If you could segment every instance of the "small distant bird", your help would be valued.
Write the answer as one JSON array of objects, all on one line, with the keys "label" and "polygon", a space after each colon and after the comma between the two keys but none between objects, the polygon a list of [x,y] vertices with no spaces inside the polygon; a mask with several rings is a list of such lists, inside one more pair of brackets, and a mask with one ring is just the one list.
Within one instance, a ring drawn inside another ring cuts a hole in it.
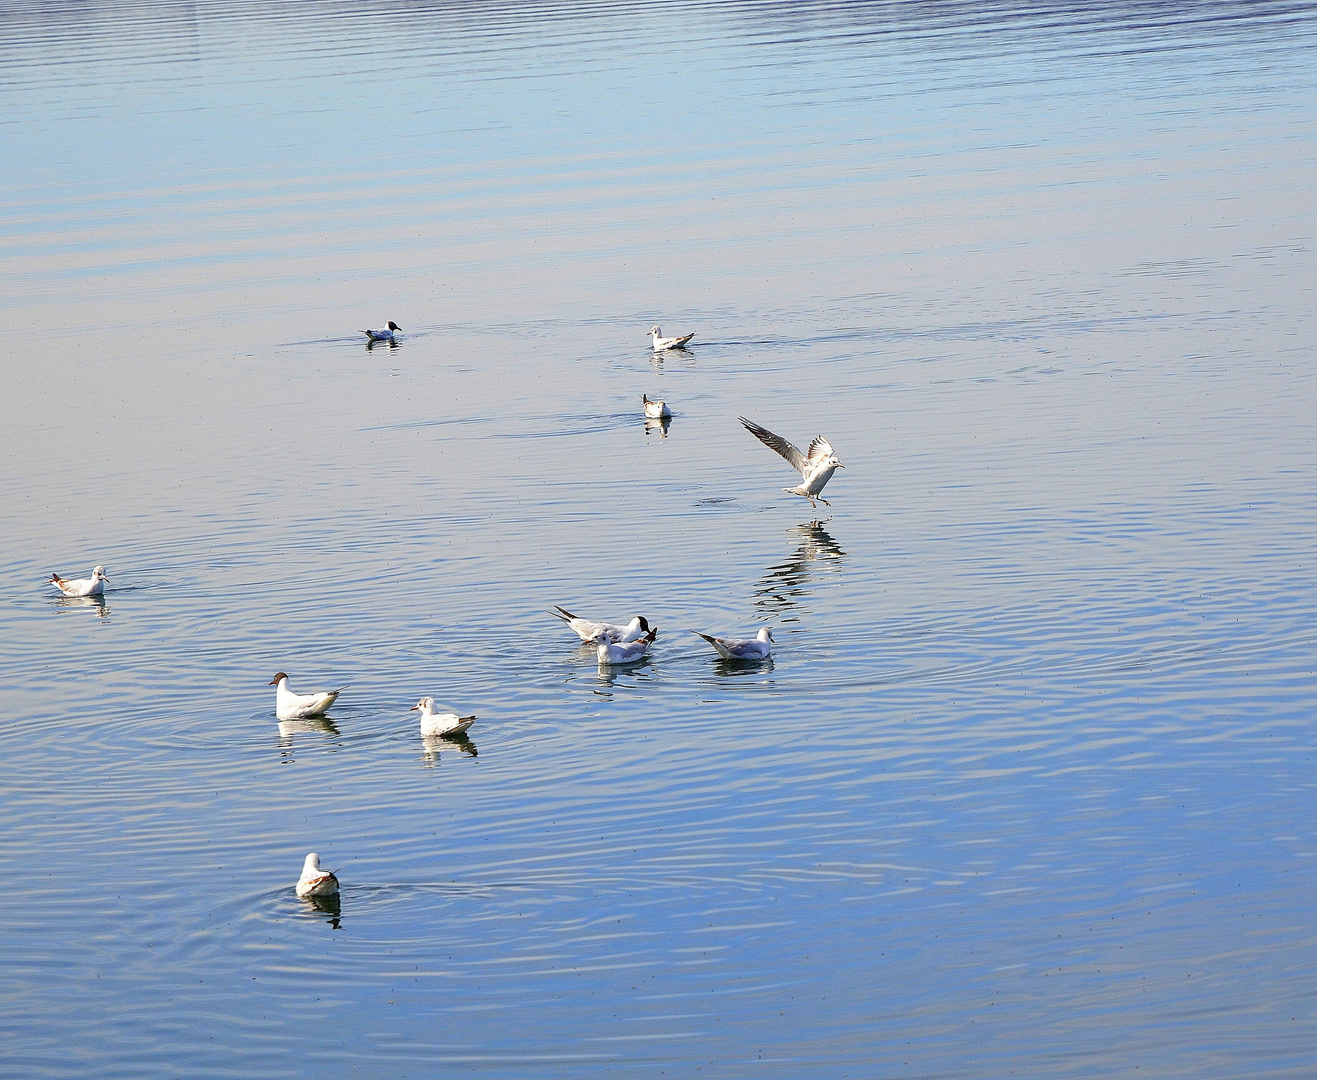
[{"label": "small distant bird", "polygon": [[337,895],[339,891],[339,882],[334,872],[320,869],[318,853],[312,852],[306,856],[301,876],[296,885],[296,896],[301,897],[320,897]]},{"label": "small distant bird", "polygon": [[310,718],[325,714],[342,691],[348,688],[346,685],[330,692],[320,692],[309,694],[299,694],[292,691],[288,684],[288,676],[283,672],[278,672],[269,684],[277,686],[276,697],[276,717],[281,720]]},{"label": "small distant bird", "polygon": [[601,640],[598,645],[597,656],[599,665],[624,665],[637,662],[642,659],[657,636],[656,627],[634,641],[614,643]]},{"label": "small distant bird", "polygon": [[631,642],[651,629],[645,617],[635,616],[624,626],[580,618],[561,607],[555,605],[555,610],[549,613],[565,622],[584,643],[591,644],[604,640],[610,642]]},{"label": "small distant bird", "polygon": [[426,695],[410,711],[421,710],[421,735],[435,737],[457,735],[465,732],[476,722],[477,716],[460,717],[455,713],[436,713],[434,699]]},{"label": "small distant bird", "polygon": [[387,324],[387,328],[360,330],[372,341],[393,341],[396,333],[401,332],[401,328],[394,322],[390,320]]},{"label": "small distant bird", "polygon": [[85,579],[68,580],[62,578],[56,573],[52,573],[50,583],[56,586],[66,597],[76,597],[99,596],[103,594],[104,584],[108,582],[103,566],[98,565],[93,569],[91,578]]},{"label": "small distant bird", "polygon": [[760,629],[754,639],[739,639],[713,636],[696,631],[689,631],[709,642],[723,659],[734,660],[755,660],[767,658],[771,653],[773,638],[770,630],[766,627]]},{"label": "small distant bird", "polygon": [[663,337],[660,327],[654,326],[649,333],[653,340],[653,351],[660,351],[678,348],[684,348],[687,343],[693,339],[694,333],[679,337]]},{"label": "small distant bird", "polygon": [[793,467],[802,473],[803,482],[796,487],[782,490],[808,498],[812,507],[817,508],[815,498],[827,506],[832,505],[820,493],[832,476],[835,470],[844,466],[836,457],[829,442],[821,435],[814,438],[810,445],[808,454],[804,454],[792,443],[744,417],[739,417],[740,422],[763,443],[786,459]]},{"label": "small distant bird", "polygon": [[644,407],[645,417],[648,419],[666,419],[671,417],[671,412],[665,401],[657,401],[648,399],[647,395],[642,394],[642,400]]}]

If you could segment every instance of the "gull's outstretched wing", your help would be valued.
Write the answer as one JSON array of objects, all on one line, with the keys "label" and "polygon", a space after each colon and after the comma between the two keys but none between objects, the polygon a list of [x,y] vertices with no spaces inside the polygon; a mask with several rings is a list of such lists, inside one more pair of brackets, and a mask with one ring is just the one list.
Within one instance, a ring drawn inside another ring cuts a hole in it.
[{"label": "gull's outstretched wing", "polygon": [[827,439],[820,435],[815,437],[810,445],[807,457],[808,461],[820,460],[825,459],[833,454],[833,449]]},{"label": "gull's outstretched wing", "polygon": [[806,466],[807,459],[798,448],[788,441],[744,417],[739,417],[740,422],[756,437],[767,446],[779,454],[790,463],[792,467],[803,474]]}]

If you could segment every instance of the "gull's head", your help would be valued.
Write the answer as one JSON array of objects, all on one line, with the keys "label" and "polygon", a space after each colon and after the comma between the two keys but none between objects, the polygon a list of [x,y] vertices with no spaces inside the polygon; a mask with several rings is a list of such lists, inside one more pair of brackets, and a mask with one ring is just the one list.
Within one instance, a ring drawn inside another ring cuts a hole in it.
[{"label": "gull's head", "polygon": [[310,852],[306,857],[304,862],[303,875],[306,876],[320,871],[319,856],[317,852]]},{"label": "gull's head", "polygon": [[92,575],[93,580],[109,581],[105,574],[104,567],[100,565],[94,567]]},{"label": "gull's head", "polygon": [[434,713],[434,702],[431,697],[426,696],[420,699],[417,705],[413,706],[409,711],[415,711],[419,710],[425,713]]},{"label": "gull's head", "polygon": [[399,332],[402,328],[391,320],[387,324],[389,331]]},{"label": "gull's head", "polygon": [[645,617],[636,615],[635,620],[638,624],[639,629],[644,633],[648,633],[650,630],[650,626]]},{"label": "gull's head", "polygon": [[656,337],[661,336],[661,331],[660,327],[656,325],[652,327],[648,334],[648,336]]},{"label": "gull's head", "polygon": [[268,685],[277,685],[286,680],[289,677],[283,672],[277,672]]},{"label": "gull's head", "polygon": [[757,635],[759,640],[773,642],[774,640],[770,629],[766,627],[760,630]]}]

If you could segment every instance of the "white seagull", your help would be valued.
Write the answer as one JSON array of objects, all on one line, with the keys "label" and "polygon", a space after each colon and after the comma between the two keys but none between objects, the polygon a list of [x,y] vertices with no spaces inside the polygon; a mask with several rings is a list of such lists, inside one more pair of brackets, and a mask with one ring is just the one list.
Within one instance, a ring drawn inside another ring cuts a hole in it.
[{"label": "white seagull", "polygon": [[555,605],[555,610],[549,613],[565,622],[584,643],[591,644],[604,640],[611,642],[631,642],[650,630],[647,620],[640,616],[635,616],[624,626],[580,618],[560,607]]},{"label": "white seagull", "polygon": [[322,869],[319,864],[319,855],[313,851],[306,856],[301,876],[296,885],[296,896],[301,897],[320,897],[337,895],[339,891],[339,882],[334,872]]},{"label": "white seagull", "polygon": [[50,583],[55,585],[65,596],[74,597],[101,596],[104,590],[104,584],[108,582],[103,566],[98,565],[93,569],[91,578],[85,579],[68,580],[62,578],[56,573],[52,573]]},{"label": "white seagull", "polygon": [[837,458],[829,442],[821,435],[814,438],[810,445],[808,454],[804,454],[792,443],[744,417],[739,417],[740,422],[763,443],[786,459],[793,467],[802,473],[803,482],[795,488],[788,488],[783,490],[808,498],[812,507],[817,508],[815,499],[828,506],[832,505],[820,493],[832,476],[835,470],[844,466]]},{"label": "white seagull", "polygon": [[633,641],[614,643],[599,641],[597,655],[599,665],[624,665],[637,662],[642,659],[657,636],[657,629],[651,629],[648,633]]},{"label": "white seagull", "polygon": [[644,411],[646,419],[666,419],[671,417],[671,412],[665,401],[648,399],[647,394],[642,394],[642,400],[644,407]]},{"label": "white seagull", "polygon": [[457,735],[464,733],[473,725],[477,718],[476,716],[460,717],[455,713],[436,713],[434,699],[426,695],[410,711],[421,710],[421,735],[426,736],[437,737]]},{"label": "white seagull", "polygon": [[659,326],[653,326],[649,334],[653,339],[653,351],[661,351],[669,349],[683,348],[696,335],[693,333],[678,337],[663,337]]},{"label": "white seagull", "polygon": [[394,322],[390,320],[387,324],[387,328],[360,330],[372,341],[393,341],[395,338],[395,334],[401,332],[401,328]]},{"label": "white seagull", "polygon": [[745,639],[718,637],[695,631],[690,631],[710,643],[722,658],[730,660],[757,660],[770,657],[773,639],[770,629],[760,628],[755,638]]},{"label": "white seagull", "polygon": [[310,718],[320,716],[326,713],[343,690],[348,689],[346,685],[330,692],[320,692],[309,694],[299,694],[292,691],[288,684],[288,676],[283,672],[278,672],[269,684],[277,686],[276,697],[276,717],[281,720]]}]

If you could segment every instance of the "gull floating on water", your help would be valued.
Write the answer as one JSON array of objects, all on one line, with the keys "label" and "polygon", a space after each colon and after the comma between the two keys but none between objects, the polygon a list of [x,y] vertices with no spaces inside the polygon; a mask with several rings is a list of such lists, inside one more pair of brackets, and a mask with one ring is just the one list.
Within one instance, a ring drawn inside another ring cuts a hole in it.
[{"label": "gull floating on water", "polygon": [[436,713],[434,699],[426,695],[410,711],[421,710],[421,735],[426,736],[437,737],[457,735],[465,732],[476,722],[477,716],[460,717],[455,713]]},{"label": "gull floating on water", "polygon": [[689,631],[708,641],[723,659],[734,660],[758,660],[770,657],[773,639],[771,632],[767,627],[760,629],[754,639],[740,639],[714,636],[695,631]]},{"label": "gull floating on water", "polygon": [[301,876],[296,885],[296,896],[301,897],[320,897],[337,895],[339,891],[339,882],[334,872],[320,869],[318,853],[312,852],[306,856]]},{"label": "gull floating on water", "polygon": [[662,337],[661,327],[653,326],[649,334],[653,339],[653,351],[661,351],[669,349],[683,348],[696,335],[693,333],[678,337]]},{"label": "gull floating on water", "polygon": [[815,499],[828,506],[832,505],[820,493],[832,476],[835,470],[844,466],[836,457],[830,444],[822,435],[816,436],[810,445],[808,454],[804,454],[792,443],[744,417],[739,417],[740,422],[763,443],[786,459],[793,467],[802,473],[803,482],[795,488],[783,489],[790,493],[808,498],[812,507],[816,507]]},{"label": "gull floating on water", "polygon": [[52,573],[50,583],[54,584],[66,597],[80,597],[99,596],[103,594],[104,584],[109,581],[105,574],[103,566],[98,565],[93,569],[91,578],[85,579],[68,580],[62,578],[56,573]]},{"label": "gull floating on water", "polygon": [[400,332],[402,328],[394,322],[390,320],[387,324],[387,328],[360,330],[372,341],[394,341],[396,333]]},{"label": "gull floating on water", "polygon": [[642,400],[644,407],[644,411],[646,419],[666,419],[671,417],[671,412],[665,401],[648,399],[647,394],[642,394]]},{"label": "gull floating on water", "polygon": [[276,717],[281,720],[310,718],[320,716],[327,712],[339,695],[347,686],[328,692],[320,692],[309,694],[299,694],[292,691],[288,684],[288,677],[286,673],[278,672],[268,685],[276,685]]},{"label": "gull floating on water", "polygon": [[631,642],[650,630],[647,620],[640,616],[635,616],[624,626],[580,618],[560,607],[555,605],[555,610],[549,613],[565,622],[584,643],[591,644],[596,643],[602,639],[611,642]]},{"label": "gull floating on water", "polygon": [[598,645],[597,656],[599,665],[624,665],[638,662],[644,657],[657,635],[657,628],[632,641],[613,643],[601,640]]}]

